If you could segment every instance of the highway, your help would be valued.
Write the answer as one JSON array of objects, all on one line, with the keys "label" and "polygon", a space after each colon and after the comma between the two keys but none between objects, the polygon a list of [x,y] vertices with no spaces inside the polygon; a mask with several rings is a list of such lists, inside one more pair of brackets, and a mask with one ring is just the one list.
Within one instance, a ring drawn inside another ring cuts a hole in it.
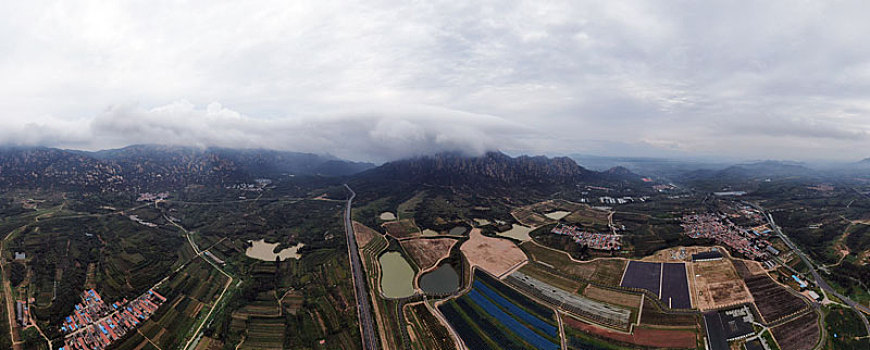
[{"label": "highway", "polygon": [[776,224],[771,214],[766,211],[757,204],[748,203],[765,214],[771,227],[792,251],[793,250],[808,267],[813,278],[816,284],[827,293],[835,296],[852,308],[859,315],[865,326],[867,333],[870,334],[870,323],[864,313],[870,314],[870,308],[858,303],[839,293],[830,286],[822,277],[818,272],[815,266],[812,262],[782,231]]},{"label": "highway", "polygon": [[363,347],[364,350],[378,350],[377,335],[375,331],[367,287],[367,279],[360,260],[359,250],[356,241],[352,223],[351,212],[352,202],[356,195],[354,191],[346,184],[344,185],[351,194],[347,201],[347,205],[345,215],[345,225],[348,244],[349,254],[358,309],[358,314]]}]

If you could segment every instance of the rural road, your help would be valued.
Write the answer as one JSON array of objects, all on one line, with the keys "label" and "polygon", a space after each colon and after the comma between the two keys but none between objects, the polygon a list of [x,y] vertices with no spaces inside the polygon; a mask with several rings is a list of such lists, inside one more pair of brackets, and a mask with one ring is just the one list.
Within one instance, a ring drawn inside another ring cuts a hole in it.
[{"label": "rural road", "polygon": [[357,303],[359,320],[363,347],[364,350],[374,350],[378,349],[377,336],[375,332],[368,292],[367,291],[367,279],[360,260],[359,250],[356,241],[352,223],[351,212],[352,202],[356,195],[354,191],[345,183],[345,186],[351,194],[347,201],[347,205],[345,215],[345,224],[350,260]]},{"label": "rural road", "polygon": [[870,308],[860,304],[839,293],[830,286],[819,274],[815,266],[809,258],[788,238],[776,224],[771,214],[758,205],[752,204],[757,209],[763,212],[767,218],[772,228],[791,250],[793,250],[808,267],[817,285],[826,292],[835,296],[840,299],[856,311],[859,317],[864,323],[867,333],[870,334],[870,323],[864,313],[870,314]]}]

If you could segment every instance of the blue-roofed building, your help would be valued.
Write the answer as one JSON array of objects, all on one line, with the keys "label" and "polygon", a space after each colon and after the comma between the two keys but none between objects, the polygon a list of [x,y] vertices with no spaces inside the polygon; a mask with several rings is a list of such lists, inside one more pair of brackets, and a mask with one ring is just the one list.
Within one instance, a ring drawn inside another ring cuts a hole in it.
[{"label": "blue-roofed building", "polygon": [[799,284],[800,288],[806,288],[808,287],[807,283],[802,280],[797,276],[796,275],[792,275],[793,279]]}]

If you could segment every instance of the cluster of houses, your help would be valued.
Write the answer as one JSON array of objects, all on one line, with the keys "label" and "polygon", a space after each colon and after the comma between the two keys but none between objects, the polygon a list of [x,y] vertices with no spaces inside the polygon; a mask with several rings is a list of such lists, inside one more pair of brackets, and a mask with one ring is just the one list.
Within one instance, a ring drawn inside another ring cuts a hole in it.
[{"label": "cluster of houses", "polygon": [[146,320],[165,302],[166,298],[151,289],[132,301],[124,300],[110,304],[106,303],[95,290],[91,289],[81,293],[82,302],[75,305],[74,313],[66,317],[60,330],[66,334],[64,345],[60,350],[99,350],[107,348],[110,344]]},{"label": "cluster of houses", "polygon": [[764,260],[772,255],[779,255],[778,251],[772,247],[766,237],[770,236],[771,230],[766,225],[755,227],[751,229],[745,229],[733,224],[726,216],[710,213],[685,215],[682,218],[684,233],[691,238],[708,238],[725,245],[753,259]]},{"label": "cluster of houses", "polygon": [[164,192],[156,193],[144,192],[146,193],[140,193],[138,199],[137,197],[137,201],[151,202],[155,201],[159,201],[167,199],[169,197],[169,193],[168,192]]},{"label": "cluster of houses", "polygon": [[551,230],[552,233],[571,237],[577,243],[583,245],[587,245],[589,248],[601,250],[617,250],[621,249],[621,236],[616,234],[608,233],[601,233],[589,232],[572,225],[559,224]]}]

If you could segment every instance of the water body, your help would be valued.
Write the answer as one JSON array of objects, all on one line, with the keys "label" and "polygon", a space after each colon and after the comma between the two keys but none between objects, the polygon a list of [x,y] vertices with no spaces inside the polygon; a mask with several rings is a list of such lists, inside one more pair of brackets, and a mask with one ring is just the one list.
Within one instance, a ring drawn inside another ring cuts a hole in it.
[{"label": "water body", "polygon": [[396,215],[390,212],[384,212],[379,215],[380,220],[389,221],[396,220]]},{"label": "water body", "polygon": [[510,230],[496,234],[499,236],[507,237],[515,239],[522,241],[527,241],[532,239],[529,234],[532,230],[532,228],[516,224],[512,224],[512,228]]},{"label": "water body", "polygon": [[247,248],[245,254],[249,257],[260,260],[267,261],[275,261],[276,257],[283,261],[289,258],[298,259],[302,257],[297,250],[304,246],[301,242],[293,247],[286,248],[276,253],[274,250],[280,243],[268,243],[263,239],[256,241],[247,241],[253,245]]},{"label": "water body", "polygon": [[570,214],[570,212],[564,211],[552,211],[554,212],[546,213],[545,216],[547,217],[554,220],[560,220]]},{"label": "water body", "polygon": [[400,298],[409,297],[414,294],[413,282],[414,272],[410,265],[399,252],[392,251],[382,254],[379,260],[382,269],[381,284],[382,293],[387,297],[392,298]]},{"label": "water body", "polygon": [[425,293],[430,294],[442,295],[451,293],[457,290],[459,286],[459,278],[458,274],[451,264],[443,264],[435,270],[421,275],[419,283],[421,288]]},{"label": "water body", "polygon": [[463,226],[459,226],[451,229],[449,232],[450,235],[463,235],[467,232],[467,228]]}]

